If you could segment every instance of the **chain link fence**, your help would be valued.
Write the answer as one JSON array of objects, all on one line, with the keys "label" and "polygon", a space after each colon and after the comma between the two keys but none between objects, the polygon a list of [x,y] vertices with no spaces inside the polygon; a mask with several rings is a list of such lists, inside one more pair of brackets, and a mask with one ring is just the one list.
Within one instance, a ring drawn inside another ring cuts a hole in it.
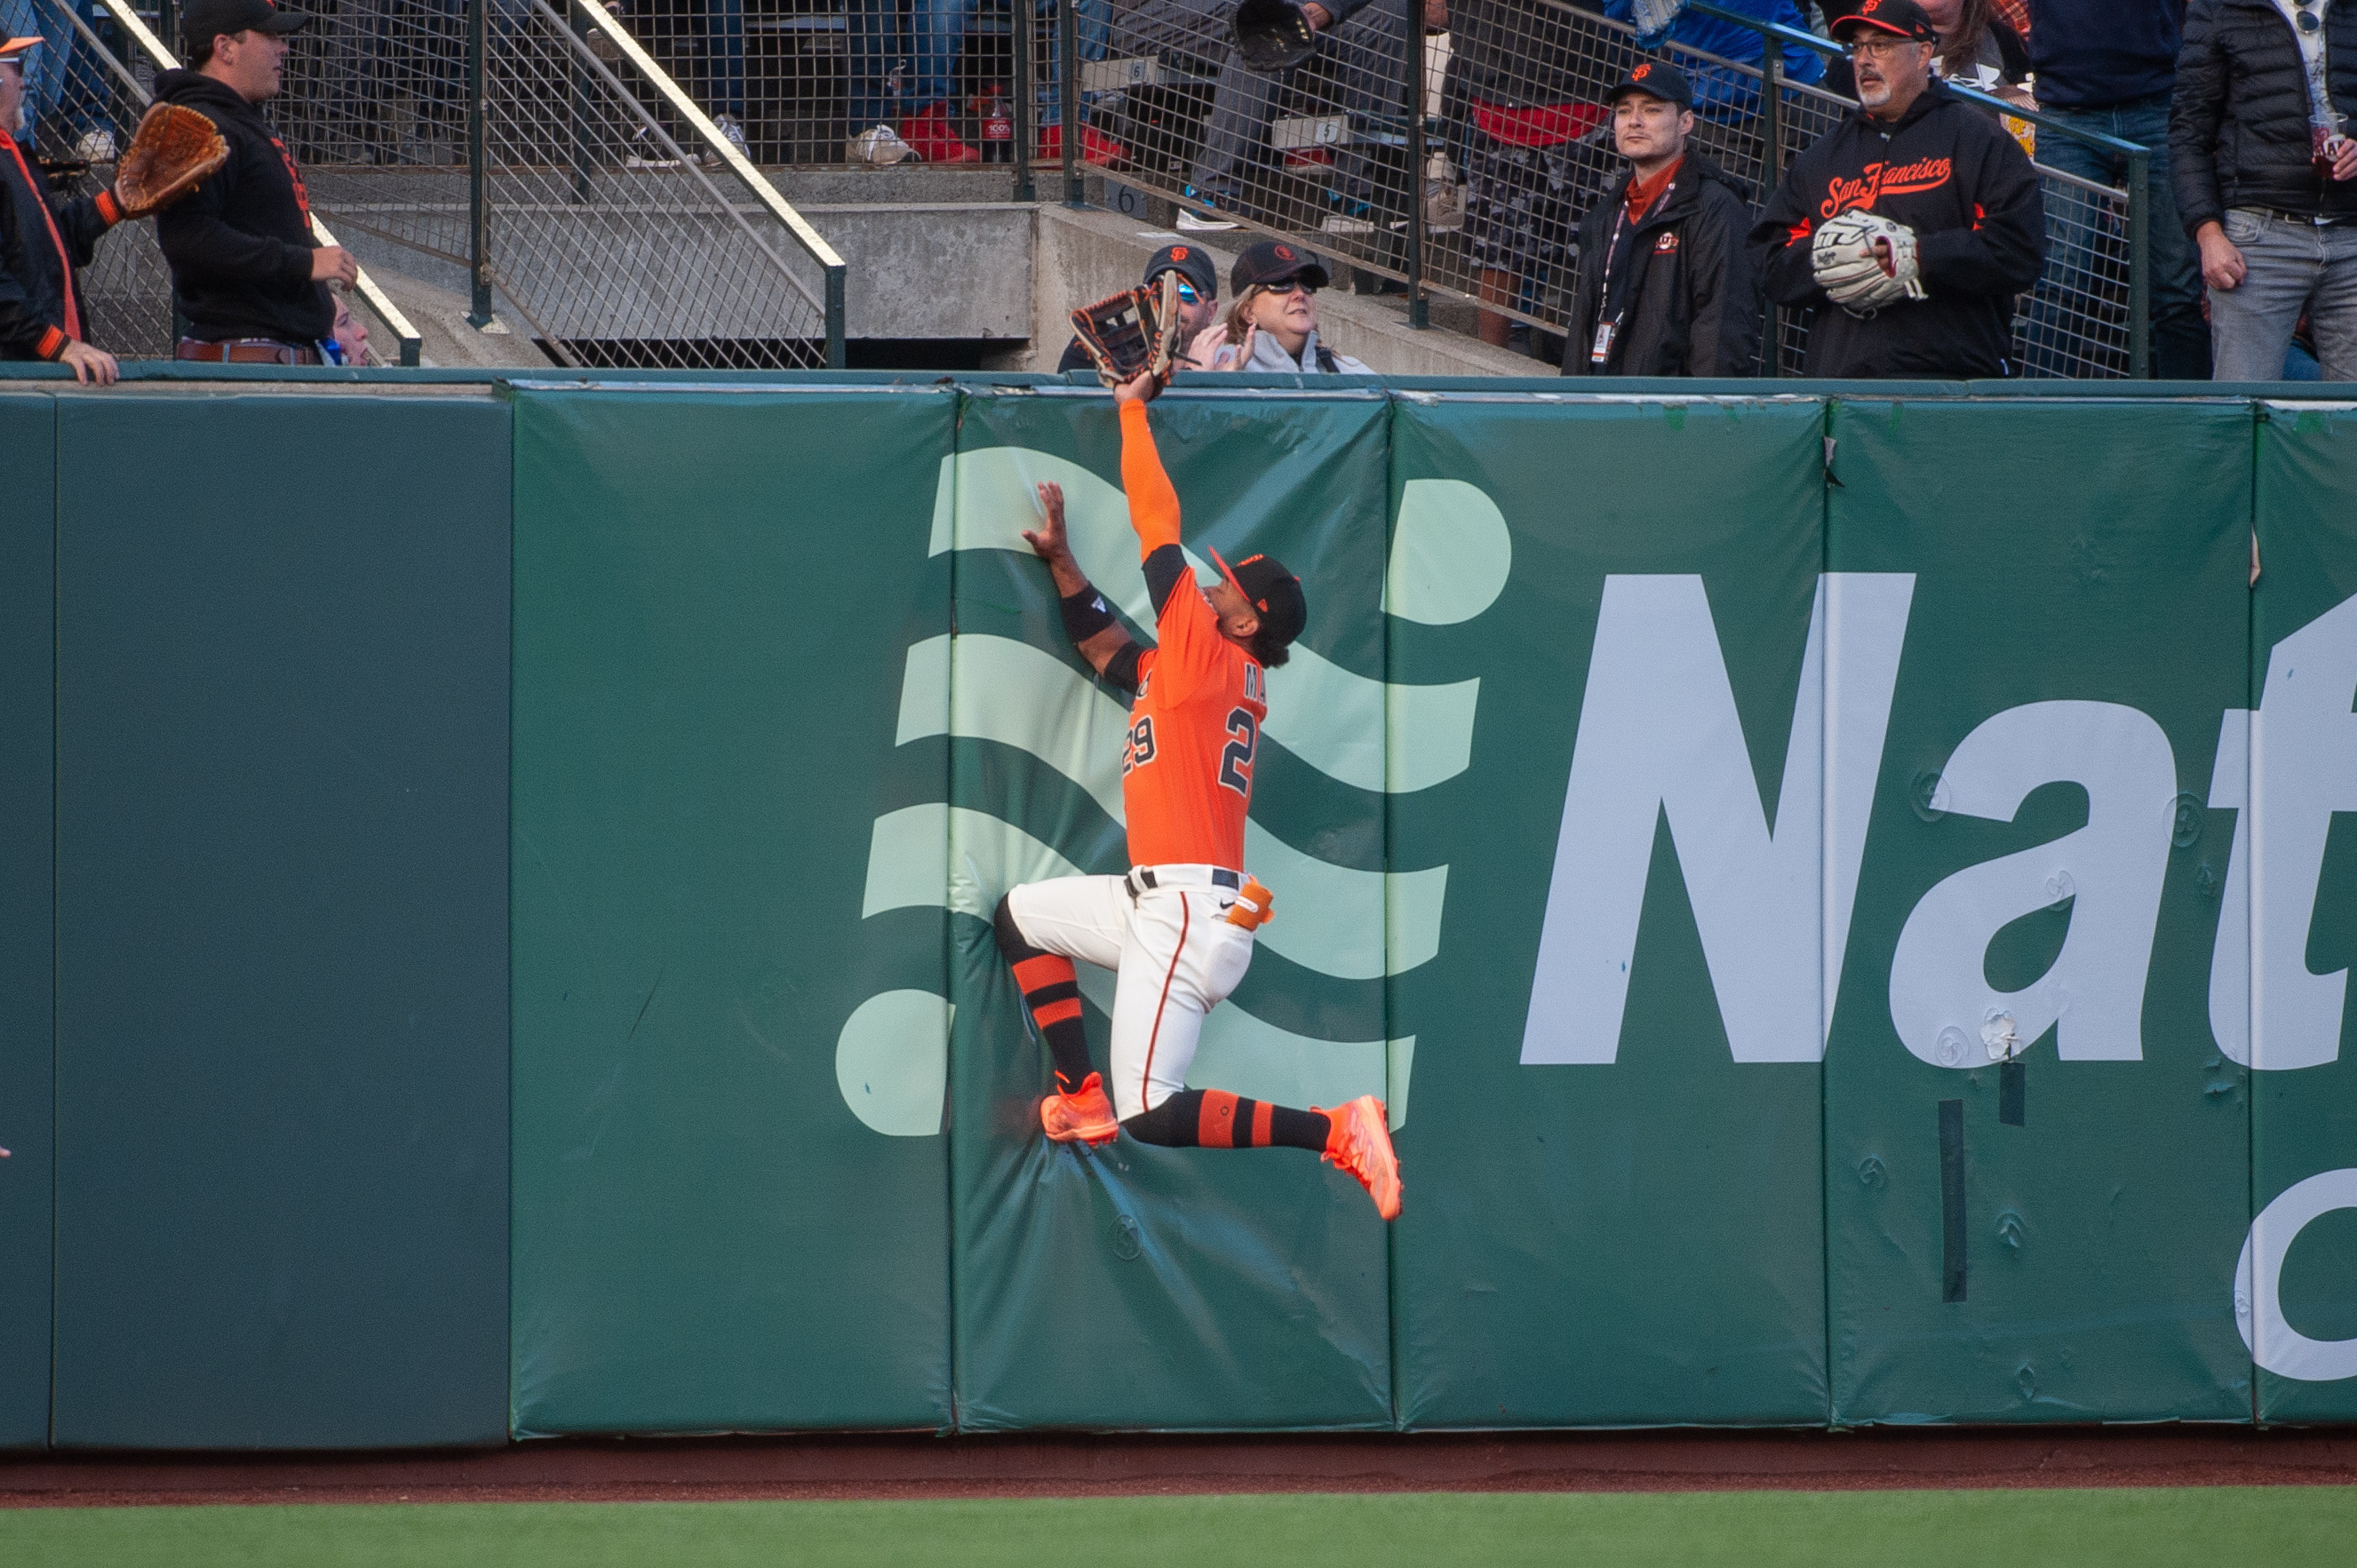
[{"label": "chain link fence", "polygon": [[[1576,228],[1627,166],[1613,148],[1606,94],[1642,58],[1666,59],[1690,78],[1697,92],[1695,145],[1762,202],[1792,159],[1832,130],[1855,103],[1809,84],[1836,47],[1802,34],[1761,35],[1780,56],[1756,64],[1671,43],[1641,51],[1630,27],[1559,0],[1448,0],[1448,30],[1422,39],[1425,156],[1415,168],[1407,120],[1407,5],[1383,0],[1340,16],[1308,62],[1276,79],[1249,73],[1229,49],[1230,0],[1145,0],[1114,15],[1102,78],[1124,84],[1100,105],[1099,124],[1129,151],[1126,181],[1171,198],[1186,214],[1288,238],[1378,276],[1421,282],[1505,317],[1560,334],[1577,283]],[[2120,378],[2136,365],[2129,196],[2041,167],[2050,243],[2045,274],[2016,316],[2017,358],[2029,374]],[[1809,312],[1779,313],[1763,372],[1798,374],[1804,359]],[[2035,134],[2070,134],[2041,121]],[[1699,6],[1747,28],[1760,25]]]}]

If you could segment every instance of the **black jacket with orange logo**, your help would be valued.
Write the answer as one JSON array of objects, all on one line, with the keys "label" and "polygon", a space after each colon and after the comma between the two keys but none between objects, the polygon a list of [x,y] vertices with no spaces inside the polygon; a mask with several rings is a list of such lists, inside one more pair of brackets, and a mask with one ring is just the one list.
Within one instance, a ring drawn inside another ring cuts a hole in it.
[{"label": "black jacket with orange logo", "polygon": [[[1953,379],[1995,378],[2011,373],[2011,326],[2016,295],[2034,286],[2044,265],[2045,225],[2039,179],[2028,157],[2006,129],[1933,81],[1895,124],[1857,112],[1795,162],[1750,234],[1770,299],[1788,307],[1815,307],[1808,342],[1807,374],[1840,378]],[[1900,300],[1865,318],[1834,306],[1814,280],[1810,251],[1817,227],[1843,211],[1864,209],[1914,230],[1925,300]]]},{"label": "black jacket with orange logo", "polygon": [[1606,263],[1634,170],[1626,171],[1582,220],[1578,234],[1578,276],[1572,292],[1563,375],[1741,377],[1754,374],[1762,316],[1759,281],[1745,245],[1753,210],[1749,191],[1706,156],[1690,148],[1672,184],[1636,226],[1629,250],[1626,301],[1600,365],[1592,357],[1604,301]]}]

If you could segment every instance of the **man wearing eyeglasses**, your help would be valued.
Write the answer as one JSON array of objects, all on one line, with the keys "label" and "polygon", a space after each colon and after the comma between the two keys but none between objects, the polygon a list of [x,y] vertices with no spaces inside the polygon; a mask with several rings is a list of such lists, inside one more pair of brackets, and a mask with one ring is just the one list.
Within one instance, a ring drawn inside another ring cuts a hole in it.
[{"label": "man wearing eyeglasses", "polygon": [[[1179,277],[1180,344],[1189,344],[1212,323],[1217,311],[1218,274],[1213,258],[1199,245],[1184,242],[1161,248],[1149,259],[1141,283],[1150,289],[1165,273],[1177,273]],[[1057,365],[1057,371],[1092,371],[1095,365],[1077,336],[1073,337]],[[1183,358],[1175,369],[1198,368]]]},{"label": "man wearing eyeglasses", "polygon": [[2349,114],[2357,112],[2357,2],[2343,0],[2193,0],[2188,8],[2169,134],[2177,204],[2185,229],[2198,246],[2208,295],[2216,380],[2240,381],[2281,380],[2288,347],[2302,313],[2309,319],[2323,381],[2357,381],[2357,141],[2349,136]]},{"label": "man wearing eyeglasses", "polygon": [[1749,238],[1770,298],[1788,308],[1812,308],[1806,373],[1840,378],[1982,379],[2014,374],[2011,328],[2016,296],[2034,286],[2043,266],[2046,230],[2038,178],[2026,155],[2004,127],[1955,97],[1932,73],[1937,30],[1915,0],[1856,0],[1831,30],[1851,55],[1861,108],[1795,161]]}]

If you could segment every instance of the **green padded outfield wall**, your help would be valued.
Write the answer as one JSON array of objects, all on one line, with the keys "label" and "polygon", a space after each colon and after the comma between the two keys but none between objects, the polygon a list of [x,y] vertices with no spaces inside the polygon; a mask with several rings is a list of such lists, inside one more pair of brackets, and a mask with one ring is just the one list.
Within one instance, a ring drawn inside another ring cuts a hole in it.
[{"label": "green padded outfield wall", "polygon": [[1395,412],[1387,627],[1391,641],[1394,875],[1447,878],[1437,950],[1394,952],[1393,1031],[1415,1038],[1413,1110],[1398,1140],[1408,1197],[1393,1251],[1401,1419],[1416,1426],[1819,1422],[1826,1411],[1819,1166],[1818,677],[1810,643],[1822,549],[1821,404],[1800,400],[1710,404],[1402,402]]},{"label": "green padded outfield wall", "polygon": [[[517,397],[514,867],[514,1425],[519,1434],[950,1424],[949,1162],[943,1117],[948,1020],[939,817],[950,768],[940,682],[910,688],[904,676],[950,628],[951,555],[928,547],[959,411],[953,390],[642,394],[527,392]],[[931,886],[913,904],[882,898],[877,860],[931,865]]]},{"label": "green padded outfield wall", "polygon": [[[960,435],[953,513],[955,637],[922,657],[947,675],[952,747],[946,828],[951,939],[958,1415],[963,1426],[1384,1427],[1392,1425],[1385,1229],[1355,1183],[1301,1150],[1211,1151],[1152,1147],[1124,1138],[1096,1152],[1040,1138],[1034,1107],[1051,1077],[991,935],[989,915],[1007,886],[1047,876],[1125,872],[1120,764],[1129,702],[1093,681],[1063,634],[1049,575],[1019,536],[1037,522],[1036,483],[1061,483],[1076,557],[1135,632],[1151,640],[1152,618],[1121,479],[1117,423],[1103,397],[1010,393],[970,399]],[[1157,443],[1178,492],[1200,579],[1213,580],[1208,555],[1275,554],[1302,577],[1313,607],[1291,662],[1270,678],[1271,717],[1256,745],[1247,860],[1285,894],[1242,986],[1209,1016],[1189,1081],[1302,1107],[1386,1091],[1383,646],[1380,610],[1388,409],[1382,396],[1361,392],[1275,401],[1174,398],[1154,413]],[[1083,964],[1086,1018],[1101,1066],[1106,1050],[1112,975]],[[1393,894],[1436,909],[1440,890],[1427,880]],[[912,650],[903,715],[921,667]]]},{"label": "green padded outfield wall", "polygon": [[55,402],[48,396],[0,398],[0,1145],[12,1152],[0,1165],[0,1447],[43,1444],[49,1432],[52,1255],[53,886]]},{"label": "green padded outfield wall", "polygon": [[[129,386],[58,399],[58,1130],[55,1441],[61,1445],[267,1448],[478,1444],[504,1436],[508,1252],[506,926],[510,418],[498,399],[169,395]],[[368,463],[387,440],[433,456],[392,478]]]},{"label": "green padded outfield wall", "polygon": [[2222,714],[2244,703],[2253,421],[2248,404],[1840,402],[1833,407],[1827,561],[1835,575],[1912,577],[1895,693],[1873,794],[1838,831],[1863,830],[1863,857],[1826,1060],[1824,1197],[1836,1422],[2249,1420],[2251,1360],[2236,1332],[2228,1281],[2248,1218],[2249,1082],[2211,1036],[2209,998],[2233,818],[2208,807]]},{"label": "green padded outfield wall", "polygon": [[2259,1415],[2271,1422],[2357,1420],[2357,1010],[2349,1007],[2349,972],[2357,961],[2357,421],[2346,404],[2328,409],[2262,406],[2255,474],[2259,561],[2247,722],[2230,714],[2221,735],[2250,735],[2247,757],[2227,757],[2211,799],[2212,821],[2223,824],[2220,796],[2245,781],[2248,824],[2235,823],[2228,918],[2211,972],[2211,1016],[2225,1056],[2248,1066],[2255,1092],[2251,1195],[2257,1221],[2237,1268],[2235,1305],[2258,1362]]}]

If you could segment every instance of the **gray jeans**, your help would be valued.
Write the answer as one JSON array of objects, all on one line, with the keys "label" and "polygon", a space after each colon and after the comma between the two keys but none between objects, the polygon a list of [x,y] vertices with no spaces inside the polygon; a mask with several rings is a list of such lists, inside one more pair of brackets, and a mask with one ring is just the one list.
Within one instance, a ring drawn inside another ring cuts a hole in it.
[{"label": "gray jeans", "polygon": [[2209,290],[2215,379],[2223,381],[2264,381],[2282,380],[2289,340],[2303,313],[2309,317],[2324,381],[2357,381],[2357,225],[2319,226],[2231,209],[2222,221],[2227,239],[2241,252],[2247,270],[2242,284],[2231,290]]}]

